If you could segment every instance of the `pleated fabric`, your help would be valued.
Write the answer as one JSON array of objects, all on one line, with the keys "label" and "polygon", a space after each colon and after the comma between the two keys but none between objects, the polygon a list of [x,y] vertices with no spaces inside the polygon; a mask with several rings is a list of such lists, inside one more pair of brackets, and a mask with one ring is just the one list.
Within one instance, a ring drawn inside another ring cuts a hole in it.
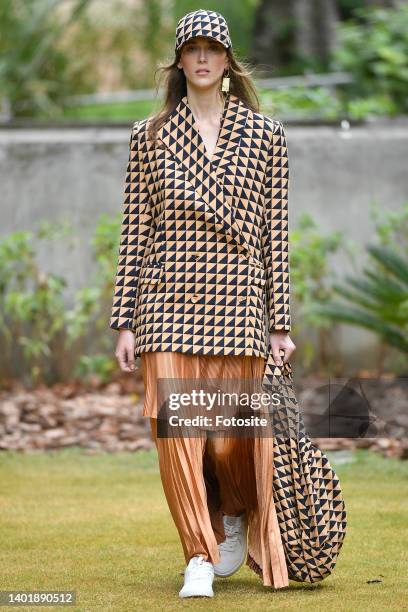
[{"label": "pleated fabric", "polygon": [[221,355],[206,355],[172,352],[143,352],[140,357],[145,393],[143,416],[150,417],[151,433],[157,447],[161,479],[168,506],[179,534],[186,563],[197,554],[214,563],[221,561],[217,545],[225,539],[222,516],[246,513],[248,522],[248,551],[247,564],[262,580],[264,585],[279,588],[288,587],[288,575],[283,546],[273,498],[273,436],[258,436],[243,438],[223,436],[210,438],[203,437],[173,437],[163,438],[157,436],[158,394],[157,379],[254,379],[261,380],[264,368],[264,358],[253,356]]}]

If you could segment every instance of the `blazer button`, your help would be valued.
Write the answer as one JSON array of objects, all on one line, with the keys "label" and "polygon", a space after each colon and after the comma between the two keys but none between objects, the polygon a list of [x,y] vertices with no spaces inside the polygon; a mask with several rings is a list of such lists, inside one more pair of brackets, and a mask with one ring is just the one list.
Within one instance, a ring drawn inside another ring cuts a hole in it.
[{"label": "blazer button", "polygon": [[193,294],[190,299],[191,299],[191,301],[195,303],[196,302],[199,300],[199,295],[197,294]]}]

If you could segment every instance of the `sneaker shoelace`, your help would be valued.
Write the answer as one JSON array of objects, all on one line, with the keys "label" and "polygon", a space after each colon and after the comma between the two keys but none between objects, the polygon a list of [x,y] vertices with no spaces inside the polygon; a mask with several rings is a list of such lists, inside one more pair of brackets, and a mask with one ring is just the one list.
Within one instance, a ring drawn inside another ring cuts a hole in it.
[{"label": "sneaker shoelace", "polygon": [[221,542],[219,545],[219,549],[222,551],[232,552],[235,548],[240,532],[240,527],[238,526],[224,525],[224,529],[226,537],[225,541]]},{"label": "sneaker shoelace", "polygon": [[192,577],[197,577],[198,572],[202,576],[204,569],[208,576],[212,576],[213,570],[211,563],[205,561],[203,557],[198,557],[188,570],[189,575]]}]

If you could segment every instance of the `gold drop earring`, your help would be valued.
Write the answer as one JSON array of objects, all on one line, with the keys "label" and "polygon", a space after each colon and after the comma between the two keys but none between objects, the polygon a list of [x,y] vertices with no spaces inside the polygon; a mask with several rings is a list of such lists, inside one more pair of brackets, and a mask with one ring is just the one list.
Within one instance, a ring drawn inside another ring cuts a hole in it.
[{"label": "gold drop earring", "polygon": [[229,67],[227,70],[227,73],[223,75],[222,83],[222,87],[221,88],[222,92],[229,92],[230,82],[229,71]]}]

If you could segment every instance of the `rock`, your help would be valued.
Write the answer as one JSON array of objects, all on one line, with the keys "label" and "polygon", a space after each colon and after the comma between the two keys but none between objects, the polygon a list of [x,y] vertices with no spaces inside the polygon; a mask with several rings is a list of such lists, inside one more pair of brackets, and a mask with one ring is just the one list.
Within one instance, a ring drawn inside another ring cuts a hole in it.
[{"label": "rock", "polygon": [[395,422],[400,426],[406,430],[408,430],[408,414],[401,413],[403,414],[398,414],[395,418]]},{"label": "rock", "polygon": [[[143,401],[143,385],[137,378],[132,376],[93,391],[83,389],[80,384],[63,384],[48,388],[43,386],[30,392],[17,383],[0,392],[0,449],[18,450],[22,452],[36,452],[51,451],[70,446],[79,446],[88,454],[103,452],[135,452],[142,449],[154,449],[155,445],[150,434],[150,420],[142,415]],[[311,438],[323,450],[351,450],[355,448],[368,448],[387,456],[408,458],[408,417],[406,413],[408,385],[399,379],[361,381],[370,406],[370,412],[373,422],[364,438]],[[328,381],[324,378],[314,376],[296,385],[299,402],[306,414],[323,414],[327,407],[327,393],[321,391]]]},{"label": "rock", "polygon": [[50,429],[43,432],[44,437],[49,440],[53,440],[59,438],[63,438],[65,434],[65,430],[61,428],[59,429]]}]

